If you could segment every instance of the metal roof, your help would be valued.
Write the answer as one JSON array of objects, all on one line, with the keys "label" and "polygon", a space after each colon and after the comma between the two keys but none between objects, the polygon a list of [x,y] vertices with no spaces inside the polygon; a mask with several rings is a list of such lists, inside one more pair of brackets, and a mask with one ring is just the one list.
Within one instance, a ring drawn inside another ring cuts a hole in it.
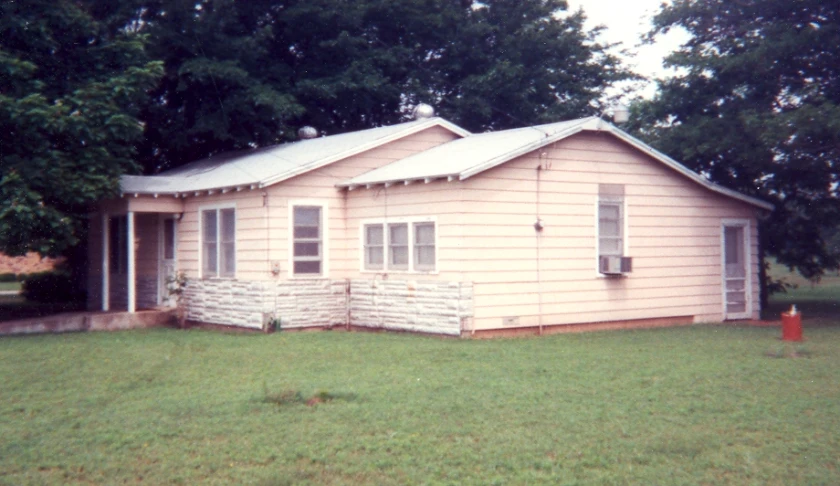
[{"label": "metal roof", "polygon": [[715,184],[669,157],[598,117],[590,117],[570,121],[473,135],[443,144],[426,151],[410,156],[340,183],[336,186],[351,190],[380,184],[389,185],[421,181],[428,182],[438,179],[464,180],[513,159],[583,131],[594,131],[608,133],[620,139],[688,178],[712,191],[767,210],[773,210],[773,205]]},{"label": "metal roof", "polygon": [[257,149],[220,154],[203,160],[196,161],[154,176],[122,176],[121,181],[122,194],[141,194],[182,196],[205,192],[236,190],[264,187],[377,147],[392,141],[434,126],[441,126],[464,138],[471,133],[441,118],[428,118],[394,125],[311,139]]}]

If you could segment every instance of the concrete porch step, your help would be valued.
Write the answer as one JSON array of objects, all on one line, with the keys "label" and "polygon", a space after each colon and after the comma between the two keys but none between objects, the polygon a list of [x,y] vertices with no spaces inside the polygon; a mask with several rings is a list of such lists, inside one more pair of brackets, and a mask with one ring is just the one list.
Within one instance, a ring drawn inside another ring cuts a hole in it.
[{"label": "concrete porch step", "polygon": [[74,332],[89,331],[108,331],[160,327],[176,323],[176,316],[174,308],[164,310],[144,310],[133,313],[125,312],[78,312],[57,314],[48,316],[0,322],[0,336],[32,334]]}]

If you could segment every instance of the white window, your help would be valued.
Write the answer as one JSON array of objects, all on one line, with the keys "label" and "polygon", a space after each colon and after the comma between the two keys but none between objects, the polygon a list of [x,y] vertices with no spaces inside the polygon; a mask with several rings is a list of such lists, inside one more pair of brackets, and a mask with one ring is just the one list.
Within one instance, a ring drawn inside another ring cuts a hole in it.
[{"label": "white window", "polygon": [[414,223],[414,262],[413,260],[415,270],[431,271],[435,270],[435,224],[427,221],[422,223]]},{"label": "white window", "polygon": [[236,220],[234,207],[201,210],[202,265],[202,277],[231,277],[235,276],[236,251],[235,247],[236,233]]},{"label": "white window", "polygon": [[365,258],[364,269],[382,269],[384,266],[384,233],[382,224],[363,225],[364,235],[364,246]]},{"label": "white window", "polygon": [[397,223],[395,224],[388,224],[388,245],[389,251],[388,268],[398,270],[408,270],[409,252],[408,223]]},{"label": "white window", "polygon": [[323,251],[322,208],[318,206],[293,206],[293,275],[323,275]]},{"label": "white window", "polygon": [[599,184],[598,216],[598,256],[623,256],[625,247],[624,234],[624,186],[615,184]]},{"label": "white window", "polygon": [[368,222],[362,224],[363,270],[382,270],[432,272],[436,270],[436,250],[435,221],[422,220],[424,221],[410,221],[402,220],[390,223]]},{"label": "white window", "polygon": [[127,234],[127,216],[116,216],[110,218],[109,227],[109,273],[122,274],[126,274],[128,261],[127,256],[127,246],[126,242]]}]

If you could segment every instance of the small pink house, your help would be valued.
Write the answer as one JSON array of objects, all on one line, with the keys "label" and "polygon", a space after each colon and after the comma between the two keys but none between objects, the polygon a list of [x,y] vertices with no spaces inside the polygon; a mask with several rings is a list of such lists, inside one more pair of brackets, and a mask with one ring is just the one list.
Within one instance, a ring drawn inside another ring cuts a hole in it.
[{"label": "small pink house", "polygon": [[91,218],[90,308],[133,310],[170,304],[166,281],[178,269],[189,278],[184,298],[190,321],[260,329],[273,319],[283,328],[347,326],[391,329],[454,335],[557,331],[583,327],[629,327],[758,318],[757,216],[773,206],[713,184],[612,125],[595,117],[539,126],[474,135],[442,119],[428,118],[391,126],[307,140],[199,161],[156,176],[125,176],[122,181],[122,198],[101,203]]}]

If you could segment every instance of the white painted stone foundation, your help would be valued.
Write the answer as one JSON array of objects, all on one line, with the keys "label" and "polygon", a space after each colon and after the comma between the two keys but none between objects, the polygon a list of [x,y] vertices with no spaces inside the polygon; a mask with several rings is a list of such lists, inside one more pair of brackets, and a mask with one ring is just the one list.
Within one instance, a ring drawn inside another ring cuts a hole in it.
[{"label": "white painted stone foundation", "polygon": [[316,279],[286,280],[281,282],[220,280],[189,280],[184,295],[189,321],[254,328],[261,328],[271,317],[279,320],[280,329],[315,327],[335,327],[349,324],[353,326],[452,335],[460,335],[463,322],[473,316],[473,287],[471,282],[449,282],[393,280],[338,280]]},{"label": "white painted stone foundation", "polygon": [[350,287],[350,323],[355,326],[451,335],[460,335],[463,320],[473,316],[473,287],[471,282],[408,281],[404,280],[352,280]]},{"label": "white painted stone foundation", "polygon": [[183,296],[187,310],[187,320],[204,323],[226,325],[261,329],[266,315],[272,313],[268,301],[268,296],[273,282],[265,281],[242,281],[222,279],[191,279],[187,283]]}]

